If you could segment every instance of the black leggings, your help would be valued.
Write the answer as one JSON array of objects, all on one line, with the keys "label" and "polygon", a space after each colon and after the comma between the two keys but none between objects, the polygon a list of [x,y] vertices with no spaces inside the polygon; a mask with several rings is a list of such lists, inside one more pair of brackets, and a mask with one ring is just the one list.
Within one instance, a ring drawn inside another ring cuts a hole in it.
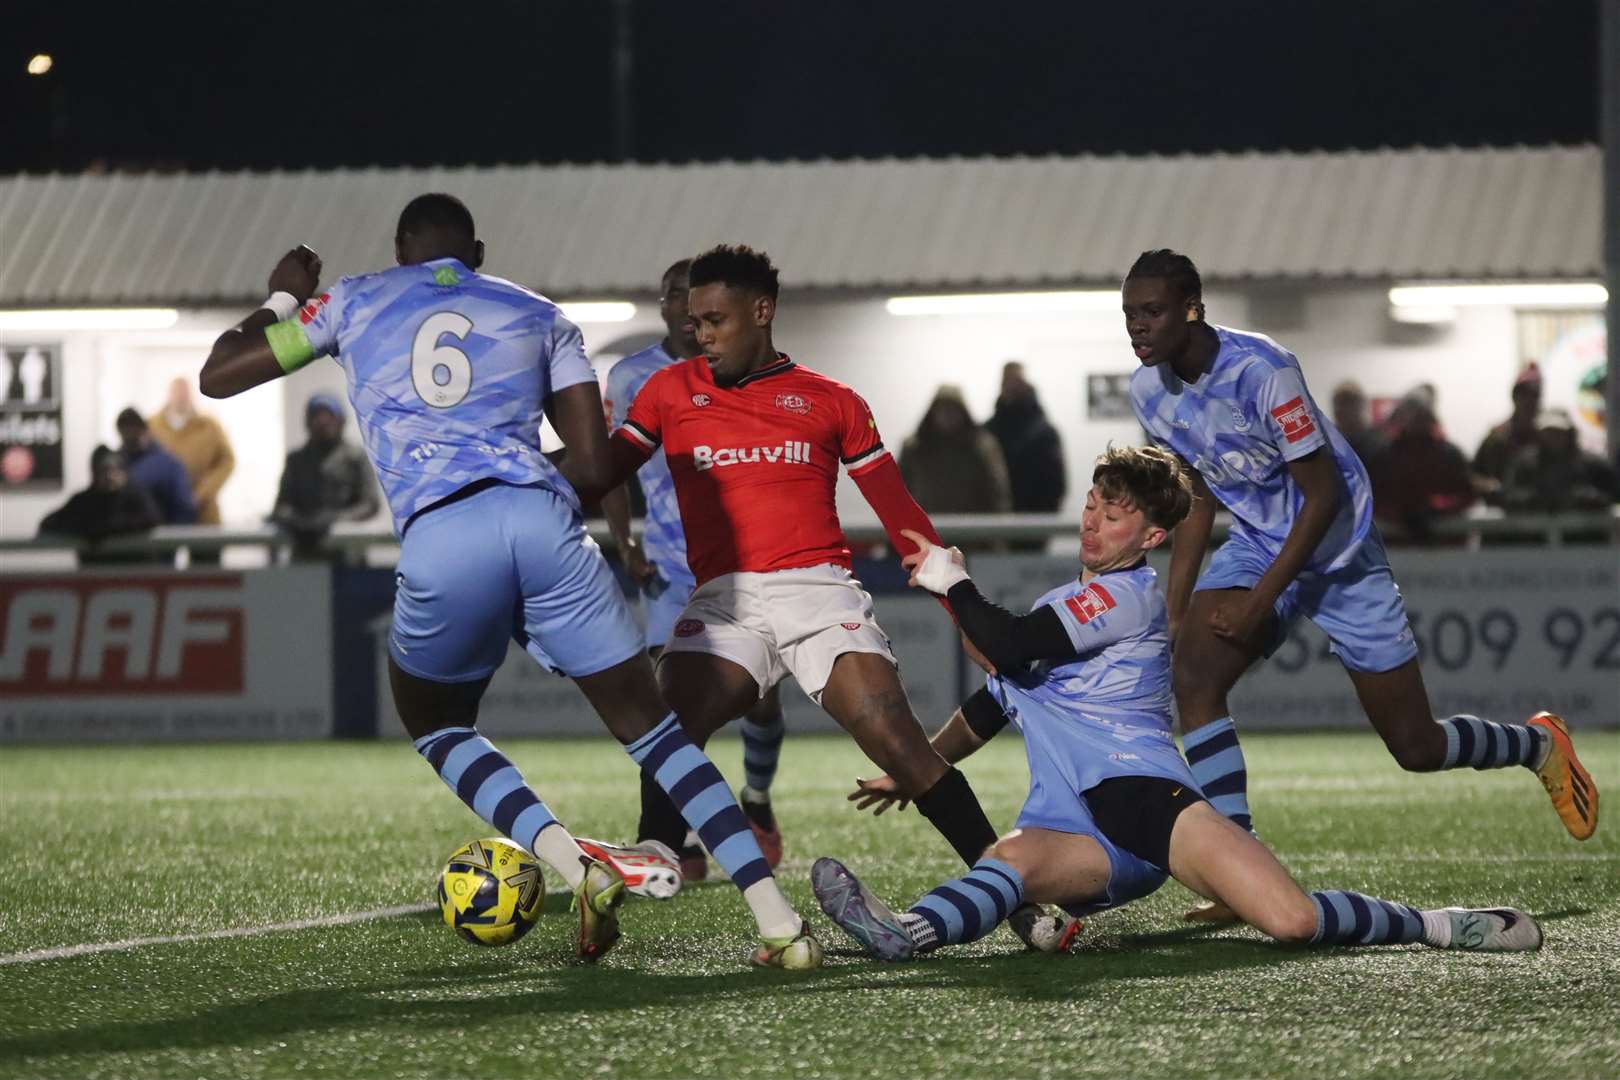
[{"label": "black leggings", "polygon": [[1176,819],[1185,808],[1204,800],[1196,789],[1176,781],[1154,776],[1134,776],[1109,779],[1086,791],[1084,795],[1098,829],[1115,845],[1160,869],[1168,871],[1170,837]]}]

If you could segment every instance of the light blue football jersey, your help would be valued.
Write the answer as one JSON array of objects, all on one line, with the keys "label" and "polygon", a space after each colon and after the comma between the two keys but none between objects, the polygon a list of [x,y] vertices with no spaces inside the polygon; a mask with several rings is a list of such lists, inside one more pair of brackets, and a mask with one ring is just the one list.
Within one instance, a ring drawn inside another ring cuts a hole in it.
[{"label": "light blue football jersey", "polygon": [[1072,762],[1082,791],[1115,776],[1159,775],[1191,783],[1190,774],[1170,732],[1173,702],[1167,608],[1155,571],[1146,564],[1097,576],[1086,584],[1074,580],[1041,596],[1031,609],[1050,608],[1063,624],[1079,656],[1063,662],[1034,664],[1024,671],[993,676],[986,682],[992,694],[1029,743]]},{"label": "light blue football jersey", "polygon": [[1323,415],[1310,395],[1296,357],[1264,335],[1212,325],[1221,345],[1210,369],[1194,383],[1183,382],[1167,364],[1139,368],[1130,379],[1133,411],[1149,436],[1193,466],[1234,519],[1232,538],[1256,546],[1274,560],[1292,527],[1304,497],[1288,472],[1287,463],[1326,446],[1334,456],[1347,493],[1338,515],[1307,565],[1308,570],[1330,573],[1347,565],[1373,526],[1371,488],[1365,468],[1345,439]]},{"label": "light blue football jersey", "polygon": [[347,373],[349,395],[367,451],[388,498],[396,532],[402,533],[412,515],[475,481],[489,477],[517,485],[539,485],[553,489],[577,507],[577,494],[540,450],[539,429],[546,399],[563,388],[596,379],[578,329],[547,299],[509,281],[473,272],[452,258],[341,279],[289,321],[270,328],[284,338],[299,325],[315,355],[332,355]]},{"label": "light blue football jersey", "polygon": [[[696,584],[687,562],[686,541],[673,481],[662,446],[638,469],[637,476],[646,504],[643,544],[648,558],[671,582],[677,579]],[[619,361],[609,372],[606,384],[605,401],[610,411],[610,427],[616,429],[622,425],[636,396],[653,374],[677,361],[658,343]]]}]

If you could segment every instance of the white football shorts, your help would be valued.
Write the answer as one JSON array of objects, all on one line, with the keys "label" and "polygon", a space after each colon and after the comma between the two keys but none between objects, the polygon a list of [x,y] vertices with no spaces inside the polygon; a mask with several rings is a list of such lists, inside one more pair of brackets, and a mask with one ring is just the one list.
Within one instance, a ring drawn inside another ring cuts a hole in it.
[{"label": "white football shorts", "polygon": [[790,672],[817,705],[837,657],[850,652],[874,653],[897,665],[889,640],[875,619],[872,599],[848,569],[832,563],[809,567],[767,572],[733,572],[709,581],[696,589],[667,640],[664,655],[673,652],[701,652],[723,657],[745,668],[755,680],[762,695]]}]

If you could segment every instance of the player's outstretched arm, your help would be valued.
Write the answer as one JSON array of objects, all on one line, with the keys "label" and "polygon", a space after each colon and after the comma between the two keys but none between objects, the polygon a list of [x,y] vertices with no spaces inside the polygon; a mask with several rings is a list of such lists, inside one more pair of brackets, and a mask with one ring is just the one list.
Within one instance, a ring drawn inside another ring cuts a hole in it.
[{"label": "player's outstretched arm", "polygon": [[317,290],[322,266],[320,258],[312,249],[302,245],[281,257],[269,278],[270,300],[217,339],[199,377],[199,391],[209,398],[226,398],[283,376],[314,357],[299,354],[283,346],[279,351],[269,328],[291,317]]},{"label": "player's outstretched arm", "polygon": [[[930,740],[931,746],[949,763],[954,765],[976,752],[1008,722],[1000,707],[986,689],[981,689],[959,708]],[[872,809],[875,815],[880,815],[892,806],[903,811],[910,801],[901,795],[897,784],[892,777],[885,775],[870,779],[857,778],[857,788],[846,797],[860,810]]]},{"label": "player's outstretched arm", "polygon": [[1210,625],[1216,634],[1238,643],[1252,642],[1277,599],[1302,570],[1331,527],[1343,503],[1343,483],[1332,450],[1324,446],[1288,463],[1289,473],[1303,495],[1303,501],[1288,535],[1273,563],[1249,592],[1218,607],[1211,616]]},{"label": "player's outstretched arm", "polygon": [[901,533],[916,550],[902,559],[902,566],[911,571],[911,584],[948,598],[964,637],[998,671],[1014,671],[1040,660],[1070,659],[1078,652],[1059,616],[1047,605],[1025,615],[1015,615],[984,597],[968,575],[960,551],[933,544],[925,537],[908,529]]}]

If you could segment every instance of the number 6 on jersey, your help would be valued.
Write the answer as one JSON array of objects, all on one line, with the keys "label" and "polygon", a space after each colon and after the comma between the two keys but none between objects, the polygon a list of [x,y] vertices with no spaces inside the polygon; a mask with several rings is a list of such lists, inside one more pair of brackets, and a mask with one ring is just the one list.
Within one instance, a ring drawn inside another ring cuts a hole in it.
[{"label": "number 6 on jersey", "polygon": [[474,327],[472,321],[456,311],[435,313],[424,321],[414,337],[411,353],[411,370],[413,385],[424,402],[435,408],[447,408],[457,404],[469,394],[472,378],[472,364],[466,353],[452,345],[440,345],[440,338],[447,334],[463,341]]}]

